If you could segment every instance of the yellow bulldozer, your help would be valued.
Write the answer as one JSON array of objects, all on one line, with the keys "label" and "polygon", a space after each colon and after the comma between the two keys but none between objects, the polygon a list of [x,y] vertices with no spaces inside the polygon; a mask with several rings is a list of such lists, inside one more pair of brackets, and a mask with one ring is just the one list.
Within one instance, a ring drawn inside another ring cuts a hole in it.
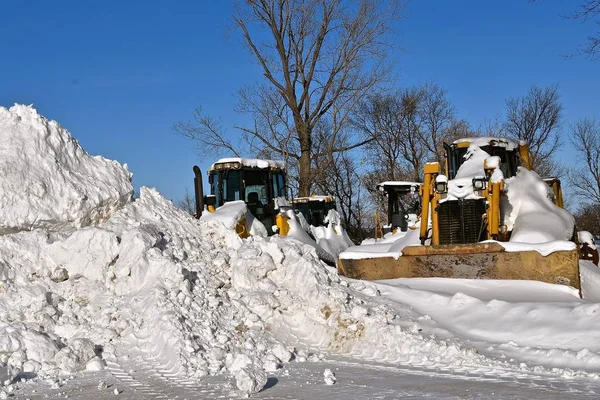
[{"label": "yellow bulldozer", "polygon": [[[445,175],[437,162],[425,164],[423,182],[419,185],[420,209],[420,225],[412,226],[419,232],[412,232],[412,242],[402,248],[400,253],[387,255],[366,251],[343,252],[338,261],[339,273],[352,278],[370,280],[421,277],[536,280],[551,283],[567,284],[580,290],[579,263],[580,254],[574,225],[572,237],[562,242],[562,247],[549,252],[541,252],[533,246],[529,248],[521,243],[509,243],[514,227],[507,221],[511,206],[507,198],[505,180],[516,176],[519,168],[530,169],[528,146],[523,142],[500,138],[467,138],[445,145]],[[564,214],[560,180],[555,178],[543,179],[550,186],[554,204],[559,207],[558,212]],[[408,185],[397,185],[396,192],[401,188],[415,188],[415,183]],[[391,194],[393,185],[388,184],[386,190]]]}]

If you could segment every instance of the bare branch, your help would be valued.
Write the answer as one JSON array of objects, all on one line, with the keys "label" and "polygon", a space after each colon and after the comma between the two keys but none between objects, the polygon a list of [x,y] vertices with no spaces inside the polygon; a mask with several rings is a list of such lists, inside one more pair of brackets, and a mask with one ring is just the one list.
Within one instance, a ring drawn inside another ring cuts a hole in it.
[{"label": "bare branch", "polygon": [[547,166],[552,165],[551,160],[560,143],[558,131],[561,125],[562,109],[557,85],[544,88],[534,86],[530,87],[527,96],[511,98],[506,101],[507,116],[504,128],[508,135],[520,140],[524,140],[528,142],[531,155],[532,168],[542,175],[554,173],[546,168],[542,169],[543,165]]},{"label": "bare branch", "polygon": [[212,117],[203,115],[201,107],[198,107],[193,114],[195,123],[190,121],[176,123],[172,128],[174,132],[197,143],[198,151],[202,154],[209,152],[216,154],[220,154],[227,151],[237,157],[241,156],[236,148],[229,140],[225,139],[225,137],[222,126],[220,121]]},{"label": "bare branch", "polygon": [[581,163],[582,167],[570,169],[568,176],[571,188],[573,193],[581,200],[585,203],[600,203],[600,124],[594,120],[584,119],[577,122],[571,129],[570,140],[578,155],[578,159]]}]

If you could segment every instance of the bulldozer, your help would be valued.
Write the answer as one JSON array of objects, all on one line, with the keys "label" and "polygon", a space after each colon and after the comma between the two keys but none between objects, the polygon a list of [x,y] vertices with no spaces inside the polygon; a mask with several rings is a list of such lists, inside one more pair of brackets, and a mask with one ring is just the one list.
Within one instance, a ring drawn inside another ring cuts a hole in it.
[{"label": "bulldozer", "polygon": [[[208,172],[208,180],[211,194],[205,195],[202,180],[202,174],[200,169],[197,165],[193,167],[196,205],[195,216],[199,219],[205,209],[210,212],[214,212],[227,203],[238,201],[243,201],[252,217],[262,223],[266,229],[269,236],[278,233],[286,237],[290,229],[288,211],[292,209],[303,227],[325,225],[325,218],[330,210],[335,210],[336,206],[335,199],[331,196],[315,196],[296,198],[290,201],[287,195],[287,170],[284,162],[271,160],[238,158],[223,158],[211,165]],[[235,227],[236,232],[243,238],[250,236],[249,224],[246,215],[241,215]]]},{"label": "bulldozer", "polygon": [[[440,162],[427,163],[424,167],[424,179],[419,187],[420,207],[420,225],[417,240],[415,231],[413,242],[402,248],[401,254],[393,256],[363,252],[367,257],[341,254],[338,263],[339,274],[356,279],[375,280],[399,278],[430,277],[481,279],[535,280],[550,283],[567,284],[581,291],[579,272],[579,249],[576,243],[545,255],[534,249],[519,248],[508,251],[512,232],[511,227],[506,218],[508,204],[505,180],[516,175],[519,168],[530,169],[529,151],[526,142],[500,138],[466,138],[445,145],[445,174],[441,173]],[[562,208],[563,204],[560,180],[555,177],[543,180],[550,186],[555,205]],[[467,155],[471,156],[475,150],[479,156],[466,163]],[[574,227],[572,241],[577,242],[577,237]],[[406,190],[407,186],[398,185]]]}]

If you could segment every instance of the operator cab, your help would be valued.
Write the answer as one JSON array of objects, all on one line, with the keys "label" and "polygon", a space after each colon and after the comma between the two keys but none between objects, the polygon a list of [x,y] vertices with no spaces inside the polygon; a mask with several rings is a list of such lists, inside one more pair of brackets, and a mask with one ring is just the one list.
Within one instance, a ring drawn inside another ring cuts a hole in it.
[{"label": "operator cab", "polygon": [[420,207],[421,209],[419,190],[421,183],[404,181],[388,181],[377,184],[377,189],[382,192],[385,192],[388,200],[387,215],[388,225],[384,227],[384,234],[399,229],[403,232],[408,231],[409,222],[415,222],[417,217],[420,213]]},{"label": "operator cab", "polygon": [[244,201],[253,216],[264,224],[269,234],[273,234],[272,227],[275,223],[275,217],[277,213],[275,205],[275,197],[285,197],[286,191],[286,171],[284,163],[280,161],[236,158],[220,159],[210,167],[208,177],[212,201],[217,208],[227,202],[240,200]]},{"label": "operator cab", "polygon": [[[474,138],[467,138],[458,140],[450,144],[443,143],[446,154],[446,170],[448,179],[451,180],[455,178],[460,167],[465,160],[465,156],[471,144],[474,144],[491,156],[498,156],[500,159],[500,167],[505,178],[509,178],[515,176],[518,167],[522,165],[522,158],[523,150],[527,151],[527,146],[516,140],[501,138],[478,137]],[[523,160],[526,165],[529,160]]]}]

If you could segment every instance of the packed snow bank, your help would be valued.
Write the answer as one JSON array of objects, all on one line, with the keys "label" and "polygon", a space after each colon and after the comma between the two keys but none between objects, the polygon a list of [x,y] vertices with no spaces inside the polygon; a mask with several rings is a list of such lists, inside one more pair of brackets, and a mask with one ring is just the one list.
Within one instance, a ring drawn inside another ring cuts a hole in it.
[{"label": "packed snow bank", "polygon": [[0,107],[0,170],[2,174],[0,181],[0,234],[38,228],[57,230],[93,225],[105,221],[114,211],[130,201],[133,190],[131,175],[126,166],[99,156],[93,157],[86,153],[68,131],[54,121],[50,121],[38,114],[32,106],[16,105],[8,109]]},{"label": "packed snow bank", "polygon": [[[376,286],[395,309],[400,310],[409,305],[418,313],[429,316],[429,323],[423,323],[424,332],[444,338],[459,338],[476,346],[479,352],[488,356],[519,360],[527,365],[526,370],[540,370],[538,365],[600,372],[600,345],[596,339],[600,334],[598,292],[600,272],[597,266],[585,260],[581,264],[584,299],[580,299],[576,290],[564,286],[532,281],[495,281],[434,278],[424,279],[397,279],[376,282]],[[572,372],[565,370],[564,377]]]}]

